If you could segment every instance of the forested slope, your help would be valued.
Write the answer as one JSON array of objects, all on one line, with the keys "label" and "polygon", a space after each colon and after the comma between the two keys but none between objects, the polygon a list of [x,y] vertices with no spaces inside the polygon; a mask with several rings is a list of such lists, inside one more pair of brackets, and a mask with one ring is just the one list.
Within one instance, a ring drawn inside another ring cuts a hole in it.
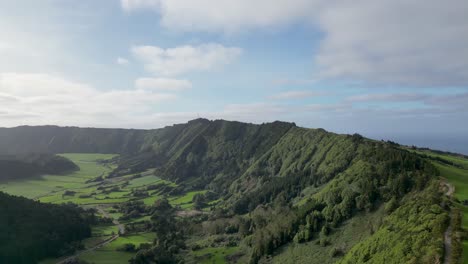
[{"label": "forested slope", "polygon": [[72,252],[80,240],[90,236],[91,230],[89,225],[92,220],[92,213],[91,215],[75,205],[60,205],[45,204],[19,197],[11,196],[0,191],[0,263],[25,264],[37,263],[40,259],[57,256]]}]

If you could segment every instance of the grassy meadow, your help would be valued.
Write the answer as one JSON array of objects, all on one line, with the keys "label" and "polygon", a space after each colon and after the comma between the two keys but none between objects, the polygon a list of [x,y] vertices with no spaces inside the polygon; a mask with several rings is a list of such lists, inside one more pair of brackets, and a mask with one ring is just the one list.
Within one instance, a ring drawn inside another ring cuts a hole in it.
[{"label": "grassy meadow", "polygon": [[61,155],[71,160],[77,165],[79,166],[80,170],[67,175],[45,175],[35,179],[4,182],[0,183],[0,190],[13,195],[22,196],[47,202],[59,202],[61,194],[66,190],[72,190],[83,189],[88,186],[86,182],[101,175],[107,175],[113,168],[96,163],[98,162],[96,161],[110,159],[116,156],[111,154],[63,154]]}]

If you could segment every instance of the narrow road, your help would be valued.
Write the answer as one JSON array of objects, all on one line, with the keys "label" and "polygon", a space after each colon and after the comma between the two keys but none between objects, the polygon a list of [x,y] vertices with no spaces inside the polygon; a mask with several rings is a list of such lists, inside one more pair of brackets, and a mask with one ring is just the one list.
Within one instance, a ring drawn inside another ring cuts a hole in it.
[{"label": "narrow road", "polygon": [[[450,212],[449,217],[450,220],[449,225],[447,229],[444,233],[444,259],[443,263],[446,264],[450,264],[450,260],[452,247],[451,238],[452,229],[451,222],[452,216],[452,212]],[[454,186],[450,184],[447,182],[443,182],[443,183],[446,188],[446,190],[445,195],[451,198],[455,190]]]},{"label": "narrow road", "polygon": [[101,214],[108,218],[113,218],[112,223],[118,227],[119,232],[111,237],[105,240],[90,248],[76,252],[74,255],[67,257],[60,261],[56,263],[58,264],[64,264],[72,260],[85,253],[93,251],[102,247],[110,243],[115,240],[121,235],[125,234],[125,229],[123,224],[121,224],[118,220],[111,217],[102,207],[98,205],[96,208]]}]

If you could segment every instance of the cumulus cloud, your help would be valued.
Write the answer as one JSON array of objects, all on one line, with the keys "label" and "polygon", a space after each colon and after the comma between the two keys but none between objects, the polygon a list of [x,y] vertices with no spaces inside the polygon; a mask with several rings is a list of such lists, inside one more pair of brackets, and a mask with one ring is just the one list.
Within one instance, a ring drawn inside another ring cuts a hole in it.
[{"label": "cumulus cloud", "polygon": [[122,6],[125,10],[149,9],[156,10],[160,16],[162,25],[173,30],[221,32],[228,33],[256,29],[277,28],[300,23],[308,23],[324,34],[318,52],[314,59],[316,66],[316,78],[357,80],[374,84],[389,84],[415,86],[468,86],[468,17],[465,12],[468,8],[468,0],[454,0],[449,3],[435,0],[390,0],[376,1],[368,0],[346,1],[308,0],[279,0],[275,1],[261,0],[216,0],[124,0]]},{"label": "cumulus cloud", "polygon": [[316,62],[322,77],[327,78],[341,78],[356,79],[379,84],[392,84],[422,86],[431,86],[468,85],[468,17],[466,13],[468,2],[461,0],[454,0],[449,4],[438,1],[429,1],[419,0],[415,1],[393,0],[382,1],[360,0],[349,2],[341,2],[332,4],[318,15],[320,25],[325,34]]},{"label": "cumulus cloud", "polygon": [[14,124],[48,124],[108,126],[124,126],[136,116],[147,114],[152,112],[155,105],[164,101],[176,99],[176,95],[169,93],[162,93],[141,89],[100,91],[89,85],[69,80],[62,77],[48,74],[16,73],[1,73],[0,78],[0,111],[4,113],[1,118],[7,120],[3,125]]},{"label": "cumulus cloud", "polygon": [[189,80],[184,80],[165,78],[140,78],[135,81],[135,87],[138,89],[147,89],[157,91],[180,91],[190,89],[192,88],[192,84]]},{"label": "cumulus cloud", "polygon": [[185,45],[166,49],[155,46],[135,46],[131,48],[131,50],[135,57],[143,62],[147,71],[157,75],[171,76],[178,75],[194,71],[205,71],[214,69],[223,66],[232,62],[241,55],[242,49],[235,47],[226,47],[222,45],[214,43],[210,43],[197,46]]}]

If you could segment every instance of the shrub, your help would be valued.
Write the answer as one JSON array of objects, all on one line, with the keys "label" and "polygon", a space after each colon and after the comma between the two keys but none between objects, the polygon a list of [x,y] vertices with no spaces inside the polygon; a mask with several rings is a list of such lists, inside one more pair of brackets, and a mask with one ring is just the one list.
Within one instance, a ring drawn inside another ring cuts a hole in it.
[{"label": "shrub", "polygon": [[135,252],[136,250],[136,246],[132,243],[127,243],[123,245],[116,248],[118,249],[115,250],[119,251],[130,252]]}]

